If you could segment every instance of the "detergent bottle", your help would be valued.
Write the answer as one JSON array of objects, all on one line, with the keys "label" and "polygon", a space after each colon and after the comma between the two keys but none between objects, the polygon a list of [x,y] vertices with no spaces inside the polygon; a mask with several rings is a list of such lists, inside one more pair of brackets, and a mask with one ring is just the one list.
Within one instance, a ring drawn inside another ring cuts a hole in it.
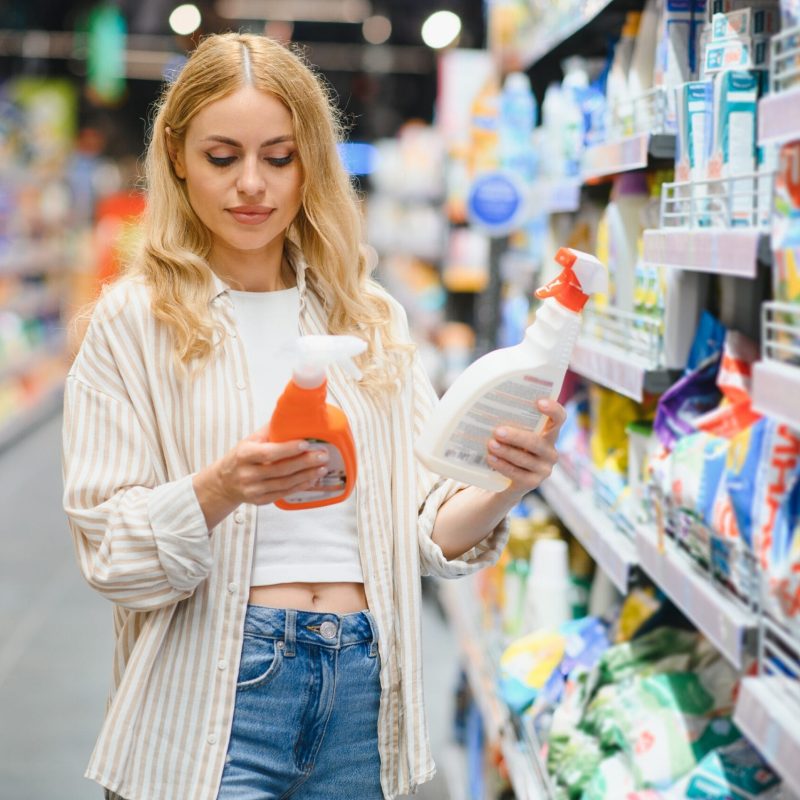
[{"label": "detergent bottle", "polygon": [[568,248],[560,248],[555,259],[563,268],[558,277],[536,292],[536,296],[544,301],[538,309],[534,323],[528,327],[520,344],[488,353],[473,363],[459,376],[434,409],[416,444],[416,453],[424,465],[439,474],[495,492],[504,490],[511,482],[488,464],[488,443],[496,427],[506,425],[540,432],[547,419],[537,408],[537,400],[558,397],[580,327],[580,313],[591,293],[607,291],[607,274],[604,265],[592,255]]},{"label": "detergent bottle", "polygon": [[367,342],[353,336],[308,335],[298,338],[295,348],[295,364],[292,377],[279,399],[269,424],[267,439],[271,443],[304,438],[313,450],[325,450],[329,453],[328,470],[315,487],[286,496],[274,504],[282,510],[296,510],[320,507],[344,501],[351,493],[355,485],[357,470],[355,445],[347,418],[343,411],[327,402],[327,365],[338,362],[354,378],[360,378],[360,372],[350,360],[366,350]]}]

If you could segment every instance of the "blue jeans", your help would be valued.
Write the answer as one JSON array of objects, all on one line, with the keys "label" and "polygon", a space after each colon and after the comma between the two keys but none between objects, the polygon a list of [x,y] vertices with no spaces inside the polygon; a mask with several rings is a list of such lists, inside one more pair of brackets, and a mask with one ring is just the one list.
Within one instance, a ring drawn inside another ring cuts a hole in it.
[{"label": "blue jeans", "polygon": [[246,613],[243,645],[229,748],[217,800],[353,800],[382,800],[377,730],[380,695],[380,663],[375,620],[368,611],[344,615],[276,609],[250,605]]}]

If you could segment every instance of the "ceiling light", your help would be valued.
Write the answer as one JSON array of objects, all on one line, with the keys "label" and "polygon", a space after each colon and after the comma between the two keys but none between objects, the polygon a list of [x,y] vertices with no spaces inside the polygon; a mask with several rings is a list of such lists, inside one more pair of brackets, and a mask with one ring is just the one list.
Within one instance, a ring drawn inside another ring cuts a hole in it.
[{"label": "ceiling light", "polygon": [[199,10],[195,4],[182,4],[174,9],[169,17],[169,23],[170,27],[175,34],[182,35],[189,35],[195,32],[200,26],[202,18]]},{"label": "ceiling light", "polygon": [[378,45],[385,43],[390,37],[392,30],[392,26],[390,21],[387,17],[380,15],[375,15],[368,18],[363,22],[362,29],[362,33],[365,40],[371,44]]},{"label": "ceiling light", "polygon": [[442,49],[453,43],[461,32],[461,18],[451,11],[439,11],[431,15],[424,23],[422,29],[422,37],[425,44],[434,49]]}]

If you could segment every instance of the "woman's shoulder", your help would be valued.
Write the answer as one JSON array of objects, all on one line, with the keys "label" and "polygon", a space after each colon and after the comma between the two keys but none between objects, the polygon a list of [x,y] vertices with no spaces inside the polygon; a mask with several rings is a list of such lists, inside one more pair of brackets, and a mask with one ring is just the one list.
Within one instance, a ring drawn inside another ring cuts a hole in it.
[{"label": "woman's shoulder", "polygon": [[150,291],[143,279],[137,276],[124,276],[112,282],[104,285],[92,313],[93,320],[99,323],[112,322],[122,317],[128,321],[150,315],[151,304]]}]

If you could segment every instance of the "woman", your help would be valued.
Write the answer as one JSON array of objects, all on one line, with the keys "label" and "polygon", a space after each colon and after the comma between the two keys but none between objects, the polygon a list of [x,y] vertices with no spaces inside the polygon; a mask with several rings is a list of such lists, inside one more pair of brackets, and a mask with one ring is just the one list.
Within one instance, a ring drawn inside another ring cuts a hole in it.
[{"label": "woman", "polygon": [[[371,280],[355,194],[337,156],[335,117],[326,93],[310,70],[290,50],[259,36],[228,34],[205,39],[162,99],[154,120],[146,161],[149,197],[142,247],[127,276],[103,293],[67,382],[64,429],[65,502],[82,572],[92,586],[113,602],[116,639],[112,688],[105,722],[86,775],[106,787],[106,796],[138,800],[266,800],[270,798],[382,798],[410,792],[433,776],[422,697],[419,625],[420,573],[455,578],[497,561],[506,539],[505,515],[521,496],[544,480],[556,459],[554,440],[565,413],[557,403],[542,404],[551,428],[543,437],[519,429],[498,430],[489,448],[497,470],[512,479],[508,490],[497,495],[436,477],[413,459],[413,441],[436,398],[410,344],[404,310]],[[328,395],[350,417],[360,462],[357,489],[347,502],[324,508],[282,513],[272,502],[316,483],[325,463],[301,441],[266,443],[264,426],[289,373],[284,344],[299,333],[356,333],[369,343],[360,361],[360,382],[332,367]]]}]

